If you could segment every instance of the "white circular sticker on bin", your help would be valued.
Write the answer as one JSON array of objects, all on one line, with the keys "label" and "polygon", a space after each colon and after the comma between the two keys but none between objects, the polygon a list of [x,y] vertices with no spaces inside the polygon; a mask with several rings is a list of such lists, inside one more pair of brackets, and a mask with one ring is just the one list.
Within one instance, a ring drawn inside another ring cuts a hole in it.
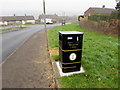
[{"label": "white circular sticker on bin", "polygon": [[70,60],[73,61],[76,59],[77,55],[75,53],[71,53],[69,57]]}]

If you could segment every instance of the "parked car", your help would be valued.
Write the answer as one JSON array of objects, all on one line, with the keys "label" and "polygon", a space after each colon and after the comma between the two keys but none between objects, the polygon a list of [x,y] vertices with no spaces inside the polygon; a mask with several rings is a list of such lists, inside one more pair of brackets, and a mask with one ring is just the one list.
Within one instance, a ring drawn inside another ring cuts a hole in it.
[{"label": "parked car", "polygon": [[46,18],[46,24],[53,24],[53,20],[52,19]]}]

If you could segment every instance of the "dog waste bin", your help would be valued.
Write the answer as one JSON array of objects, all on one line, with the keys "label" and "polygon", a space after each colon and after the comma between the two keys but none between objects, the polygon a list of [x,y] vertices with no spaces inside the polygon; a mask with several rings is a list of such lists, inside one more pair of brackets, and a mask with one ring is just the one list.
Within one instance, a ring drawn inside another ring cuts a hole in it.
[{"label": "dog waste bin", "polygon": [[62,70],[62,72],[66,73],[69,72],[80,71],[81,64],[82,50],[82,44],[83,36],[83,32],[73,31],[60,31],[59,34],[59,48],[60,62],[60,66]]}]

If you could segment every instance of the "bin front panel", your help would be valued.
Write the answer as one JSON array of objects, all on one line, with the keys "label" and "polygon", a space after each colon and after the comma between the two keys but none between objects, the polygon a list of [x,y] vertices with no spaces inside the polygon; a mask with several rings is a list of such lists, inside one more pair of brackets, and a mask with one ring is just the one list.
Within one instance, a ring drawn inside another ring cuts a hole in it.
[{"label": "bin front panel", "polygon": [[59,33],[59,47],[60,61],[60,65],[62,69],[63,72],[65,73],[69,72],[80,71],[81,64],[82,52],[82,46],[83,34],[77,34],[79,33],[78,31],[76,35],[75,33],[73,34],[71,34],[70,30],[69,32],[65,33],[67,32]]}]

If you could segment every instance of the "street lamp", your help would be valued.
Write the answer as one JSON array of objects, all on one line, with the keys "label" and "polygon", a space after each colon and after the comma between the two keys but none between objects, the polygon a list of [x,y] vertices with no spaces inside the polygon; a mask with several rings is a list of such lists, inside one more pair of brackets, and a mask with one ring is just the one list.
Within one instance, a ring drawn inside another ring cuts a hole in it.
[{"label": "street lamp", "polygon": [[46,28],[46,13],[45,4],[45,0],[43,0],[43,10],[44,16],[44,20],[45,30]]}]

